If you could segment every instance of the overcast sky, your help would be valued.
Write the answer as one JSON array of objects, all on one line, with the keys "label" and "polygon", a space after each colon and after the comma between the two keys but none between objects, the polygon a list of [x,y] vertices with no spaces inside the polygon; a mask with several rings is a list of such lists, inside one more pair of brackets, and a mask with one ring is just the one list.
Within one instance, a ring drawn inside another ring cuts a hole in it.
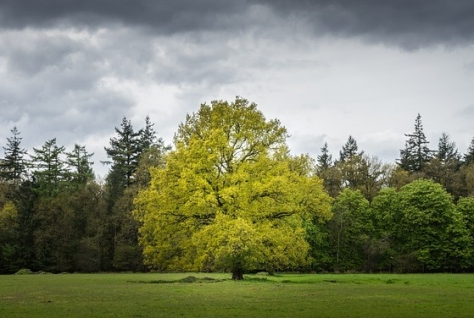
[{"label": "overcast sky", "polygon": [[178,126],[188,113],[197,111],[201,103],[213,100],[232,100],[238,95],[256,103],[267,118],[278,118],[291,134],[288,143],[293,153],[308,153],[316,158],[325,141],[335,158],[350,134],[356,139],[359,149],[392,164],[404,146],[405,134],[413,132],[415,117],[420,113],[431,148],[436,149],[440,135],[445,131],[464,154],[474,134],[474,0],[418,1],[414,0],[384,1],[303,1],[175,0],[171,1],[59,0],[0,0],[0,145],[4,147],[11,128],[17,126],[28,152],[52,138],[70,150],[76,142],[94,153],[95,172],[103,178],[107,171],[98,161],[106,159],[104,149],[125,115],[137,129],[144,127],[145,117],[149,115],[159,135],[169,145]]}]

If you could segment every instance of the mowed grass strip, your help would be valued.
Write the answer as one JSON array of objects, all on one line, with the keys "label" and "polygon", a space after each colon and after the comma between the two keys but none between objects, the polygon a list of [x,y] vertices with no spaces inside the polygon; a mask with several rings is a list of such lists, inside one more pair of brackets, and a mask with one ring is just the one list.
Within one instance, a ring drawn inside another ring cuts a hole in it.
[{"label": "mowed grass strip", "polygon": [[275,276],[247,275],[242,282],[230,281],[230,274],[201,274],[180,273],[176,274],[110,274],[18,275],[0,276],[0,316],[5,317],[472,317],[474,310],[474,274],[430,274],[406,275],[384,274],[379,275],[367,274],[337,274],[321,275],[279,274]]}]

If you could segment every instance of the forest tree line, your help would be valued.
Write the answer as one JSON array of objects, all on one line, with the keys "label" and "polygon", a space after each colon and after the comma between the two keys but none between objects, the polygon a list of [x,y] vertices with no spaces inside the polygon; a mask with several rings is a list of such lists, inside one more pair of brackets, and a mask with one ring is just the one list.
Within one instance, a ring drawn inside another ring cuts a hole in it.
[{"label": "forest tree line", "polygon": [[[328,152],[328,144],[324,145],[316,159],[306,156],[290,156],[284,142],[285,131],[275,122],[259,122],[264,137],[272,136],[279,149],[270,153],[263,149],[264,158],[252,147],[247,154],[234,157],[240,161],[253,157],[251,163],[262,162],[261,166],[241,166],[256,176],[269,167],[285,175],[285,183],[278,180],[254,181],[251,187],[263,187],[258,196],[249,193],[243,206],[250,212],[272,214],[268,232],[274,231],[277,219],[286,218],[285,223],[297,223],[289,214],[265,211],[264,206],[272,203],[286,210],[288,205],[272,196],[265,187],[271,187],[280,198],[290,195],[308,203],[305,209],[326,210],[302,219],[301,227],[291,229],[306,242],[294,241],[294,249],[308,249],[308,257],[291,263],[282,261],[289,250],[277,256],[275,250],[263,251],[262,246],[272,244],[256,232],[259,242],[248,239],[262,253],[245,271],[257,270],[264,266],[266,270],[389,272],[473,271],[474,265],[474,138],[466,153],[461,154],[446,133],[440,137],[437,150],[429,150],[421,119],[418,114],[413,132],[406,135],[406,143],[396,163],[387,164],[359,149],[356,141],[351,135],[336,157]],[[205,114],[219,109],[223,120],[229,110],[239,109],[240,115],[229,126],[237,136],[245,136],[245,143],[234,142],[234,156],[247,147],[252,136],[236,130],[235,123],[260,116],[245,100],[238,100],[232,105],[216,103],[200,110],[199,116],[189,116],[180,127],[173,150],[160,139],[147,116],[144,128],[136,130],[125,117],[105,148],[110,168],[103,184],[95,179],[90,154],[84,145],[76,145],[70,151],[56,144],[56,139],[51,139],[29,153],[21,146],[21,133],[14,127],[4,147],[4,157],[0,164],[0,273],[13,273],[22,268],[52,272],[76,272],[170,270],[189,269],[183,247],[164,247],[158,243],[140,206],[152,205],[156,190],[166,188],[173,181],[174,189],[158,198],[177,198],[175,192],[183,178],[173,179],[183,162],[186,156],[211,156],[198,148],[191,154],[194,136],[204,130],[200,126]],[[200,234],[207,246],[200,248],[206,255],[194,269],[202,271],[229,270],[226,257],[220,266],[214,262],[217,258],[216,247],[210,247],[220,230],[241,237],[251,227],[241,218],[237,224],[223,219],[214,225],[202,214],[196,218],[173,217],[176,225],[185,225],[189,222],[212,226],[207,233]],[[216,207],[223,207],[237,195],[229,188],[216,203]],[[227,175],[237,166],[230,166],[231,159],[219,162],[219,176]],[[225,182],[238,180],[237,186],[242,188],[253,181],[236,174]],[[279,235],[283,245],[295,238],[282,231]],[[178,228],[165,228],[162,233],[181,234]],[[254,145],[269,145],[268,140],[257,138]],[[193,206],[207,205],[198,198],[193,198]],[[221,149],[217,142],[206,144],[209,149]],[[221,140],[210,130],[207,139]],[[319,194],[313,198],[306,195],[312,192]],[[224,236],[227,244],[232,238]],[[258,262],[259,258],[272,262]],[[209,251],[214,263],[209,262]],[[178,255],[175,264],[170,262]]]}]

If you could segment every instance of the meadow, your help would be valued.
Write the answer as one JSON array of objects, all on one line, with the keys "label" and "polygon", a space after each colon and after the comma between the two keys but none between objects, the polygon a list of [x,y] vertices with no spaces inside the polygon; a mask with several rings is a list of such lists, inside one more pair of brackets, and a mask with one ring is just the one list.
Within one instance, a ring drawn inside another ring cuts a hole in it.
[{"label": "meadow", "polygon": [[472,317],[474,313],[474,274],[306,274],[246,275],[244,281],[229,281],[230,274],[178,273],[169,274],[149,273],[144,274],[123,273],[119,274],[45,274],[0,276],[0,317],[7,317]]}]

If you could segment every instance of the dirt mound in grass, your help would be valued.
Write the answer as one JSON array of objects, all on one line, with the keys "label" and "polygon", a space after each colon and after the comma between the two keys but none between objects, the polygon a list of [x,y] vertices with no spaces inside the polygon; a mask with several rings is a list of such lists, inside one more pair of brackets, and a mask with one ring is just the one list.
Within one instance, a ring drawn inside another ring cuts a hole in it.
[{"label": "dirt mound in grass", "polygon": [[15,274],[16,275],[30,275],[35,273],[29,269],[22,269],[18,270]]},{"label": "dirt mound in grass", "polygon": [[188,276],[186,277],[181,279],[175,280],[162,280],[142,281],[129,281],[127,282],[146,283],[162,284],[171,283],[207,283],[224,281],[226,279],[217,279],[209,277],[197,278],[199,277],[192,276]]},{"label": "dirt mound in grass", "polygon": [[215,281],[215,279],[214,278],[206,277],[202,278],[198,278],[194,276],[188,276],[184,278],[177,281],[178,282],[187,283],[191,283],[207,281]]},{"label": "dirt mound in grass", "polygon": [[192,283],[198,281],[198,278],[194,276],[188,276],[186,277],[181,279],[176,282],[180,282],[187,283]]}]

